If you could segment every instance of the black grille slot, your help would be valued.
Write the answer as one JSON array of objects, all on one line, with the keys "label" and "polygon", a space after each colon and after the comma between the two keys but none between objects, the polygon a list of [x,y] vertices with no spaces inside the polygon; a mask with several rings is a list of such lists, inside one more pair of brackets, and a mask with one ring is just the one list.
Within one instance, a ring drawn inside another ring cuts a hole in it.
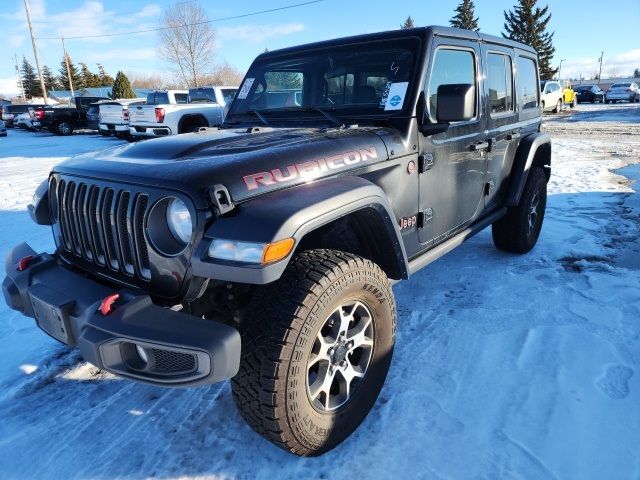
[{"label": "black grille slot", "polygon": [[60,179],[55,188],[57,210],[56,214],[59,224],[62,248],[67,252],[95,264],[106,266],[127,276],[140,278],[146,281],[151,280],[148,246],[144,234],[144,224],[149,202],[147,194],[141,193],[133,194],[129,190],[104,187],[88,183]]},{"label": "black grille slot", "polygon": [[196,355],[168,350],[154,348],[152,349],[154,360],[154,370],[164,373],[189,373],[196,370],[197,366]]}]

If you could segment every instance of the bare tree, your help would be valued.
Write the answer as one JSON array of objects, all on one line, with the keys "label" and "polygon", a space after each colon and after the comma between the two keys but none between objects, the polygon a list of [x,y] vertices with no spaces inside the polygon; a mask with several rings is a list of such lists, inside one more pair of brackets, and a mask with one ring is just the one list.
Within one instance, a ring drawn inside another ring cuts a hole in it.
[{"label": "bare tree", "polygon": [[203,77],[204,82],[208,85],[218,85],[239,86],[245,74],[235,67],[226,62],[223,62],[215,68],[213,72]]},{"label": "bare tree", "polygon": [[160,22],[159,43],[159,53],[183,80],[185,84],[191,87],[200,86],[202,74],[213,70],[214,62],[215,32],[203,7],[197,2],[183,3],[168,7],[164,11]]}]

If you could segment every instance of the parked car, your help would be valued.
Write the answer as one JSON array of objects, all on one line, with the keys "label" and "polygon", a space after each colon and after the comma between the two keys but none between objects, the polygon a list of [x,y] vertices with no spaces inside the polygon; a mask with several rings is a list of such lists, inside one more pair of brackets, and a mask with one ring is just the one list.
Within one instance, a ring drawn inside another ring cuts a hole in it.
[{"label": "parked car", "polygon": [[145,98],[137,99],[120,99],[108,102],[102,102],[99,107],[100,111],[100,115],[99,130],[102,135],[114,135],[119,138],[124,139],[130,139],[130,131],[129,133],[130,123],[129,116],[131,108],[145,104]]},{"label": "parked car", "polygon": [[605,93],[601,88],[596,85],[580,85],[573,88],[576,92],[578,103],[583,103],[587,102],[594,103],[598,102],[605,103]]},{"label": "parked car", "polygon": [[39,122],[36,126],[46,129],[58,135],[68,135],[72,134],[74,130],[88,128],[87,123],[87,113],[92,103],[102,100],[110,100],[109,98],[103,97],[76,97],[71,100],[70,106],[64,106],[48,107],[38,110],[44,113],[37,115]]},{"label": "parked car", "polygon": [[615,103],[619,101],[637,102],[640,101],[640,88],[637,83],[633,82],[629,83],[617,83],[612,85],[607,91],[605,95],[606,103]]},{"label": "parked car", "polygon": [[559,113],[562,109],[564,101],[564,95],[562,85],[557,81],[541,81],[540,84],[541,98],[540,102],[543,113],[551,111],[554,113]]},{"label": "parked car", "polygon": [[33,111],[29,110],[29,111],[22,113],[17,114],[14,116],[13,123],[15,128],[19,128],[27,130],[35,130],[38,128],[33,125],[37,122],[34,116]]},{"label": "parked car", "polygon": [[14,119],[16,115],[24,113],[28,113],[30,111],[34,111],[45,106],[46,105],[40,104],[13,104],[9,105],[5,105],[2,109],[1,116],[7,127],[11,128],[14,127]]},{"label": "parked car", "polygon": [[[298,455],[319,455],[337,446],[356,430],[375,404],[390,367],[396,338],[408,342],[410,326],[398,321],[392,282],[405,280],[490,225],[496,248],[521,255],[535,247],[543,224],[552,161],[550,136],[541,131],[537,53],[532,47],[503,38],[449,27],[425,27],[337,39],[260,54],[251,65],[221,127],[82,155],[57,165],[37,190],[29,212],[36,223],[51,225],[55,253],[38,253],[22,242],[8,253],[2,290],[9,307],[35,319],[38,327],[64,344],[78,346],[84,360],[121,377],[171,388],[204,385],[232,378],[231,391],[238,410],[251,427],[279,447]],[[267,108],[261,107],[266,92],[283,89],[283,78],[288,86],[305,83],[300,105],[290,105],[287,97]],[[415,280],[414,287],[431,294],[426,276]],[[354,440],[349,448],[366,457],[368,448]],[[421,394],[419,385],[404,383],[410,394]],[[414,352],[407,361],[425,362],[421,352]],[[166,448],[183,439],[169,435]]]},{"label": "parked car", "polygon": [[577,98],[576,93],[572,87],[570,81],[563,81],[563,100],[564,104],[568,105],[574,109],[577,104]]},{"label": "parked car", "polygon": [[5,122],[2,120],[0,120],[0,136],[7,136],[7,131]]},{"label": "parked car", "polygon": [[237,91],[237,87],[216,87],[191,88],[188,92],[188,103],[148,104],[136,107],[130,110],[130,135],[136,139],[158,137],[192,132],[201,127],[211,127],[221,125],[225,116],[225,108]]}]

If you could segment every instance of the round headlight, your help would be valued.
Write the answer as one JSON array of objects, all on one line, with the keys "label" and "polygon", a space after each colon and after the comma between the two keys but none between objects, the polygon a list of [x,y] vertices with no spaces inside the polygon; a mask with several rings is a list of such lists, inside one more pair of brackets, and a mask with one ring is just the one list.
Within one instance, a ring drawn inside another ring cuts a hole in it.
[{"label": "round headlight", "polygon": [[171,232],[176,239],[182,243],[186,244],[190,241],[192,234],[192,230],[193,224],[190,211],[184,202],[177,198],[173,198],[167,206],[166,214],[167,218],[167,223]]}]

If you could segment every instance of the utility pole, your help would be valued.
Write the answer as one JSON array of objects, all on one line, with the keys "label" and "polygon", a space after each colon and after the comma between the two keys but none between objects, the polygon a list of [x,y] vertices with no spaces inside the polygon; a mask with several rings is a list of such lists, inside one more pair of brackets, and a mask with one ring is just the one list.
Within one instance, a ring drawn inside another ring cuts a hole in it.
[{"label": "utility pole", "polygon": [[601,52],[601,56],[599,59],[600,66],[599,68],[598,81],[597,85],[600,86],[602,68],[603,58],[604,51]]},{"label": "utility pole", "polygon": [[558,72],[558,79],[560,82],[561,78],[561,73],[562,63],[567,60],[565,59],[561,59],[560,62]]},{"label": "utility pole", "polygon": [[25,9],[32,43],[36,65],[43,95],[44,100],[45,104],[48,104],[48,99],[45,85],[43,77],[41,72],[39,58],[35,38],[33,34],[33,30],[30,16],[30,12],[27,0],[24,0]]},{"label": "utility pole", "polygon": [[72,98],[73,96],[74,98],[74,91],[73,87],[72,80],[68,58],[64,41],[64,37],[61,38],[62,41],[64,57],[66,65],[69,83]]},{"label": "utility pole", "polygon": [[14,54],[16,72],[18,80],[18,83],[20,87],[21,95],[23,101],[26,101],[26,97],[24,89],[24,87],[20,73],[18,61],[17,54]]}]

